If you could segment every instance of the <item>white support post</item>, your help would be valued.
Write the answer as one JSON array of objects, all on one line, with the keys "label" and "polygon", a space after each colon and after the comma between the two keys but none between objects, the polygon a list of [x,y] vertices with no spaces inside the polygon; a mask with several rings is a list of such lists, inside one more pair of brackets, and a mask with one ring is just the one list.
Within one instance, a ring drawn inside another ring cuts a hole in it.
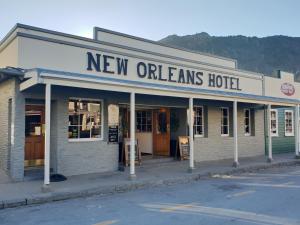
[{"label": "white support post", "polygon": [[48,186],[50,183],[50,136],[51,116],[51,84],[46,84],[45,99],[45,151],[44,156],[45,154],[44,167],[44,188],[48,188]]},{"label": "white support post", "polygon": [[130,94],[130,178],[132,179],[136,177],[135,172],[135,94],[136,93],[132,92]]},{"label": "white support post", "polygon": [[299,105],[296,105],[295,108],[295,157],[298,158],[299,158]]},{"label": "white support post", "polygon": [[239,164],[238,159],[238,133],[237,126],[238,128],[237,121],[237,102],[236,99],[233,103],[233,130],[234,146],[234,160],[233,165],[234,167],[238,167]]},{"label": "white support post", "polygon": [[272,142],[271,125],[271,104],[268,104],[267,109],[267,127],[268,131],[267,129],[268,141],[268,157],[267,161],[271,163],[273,161],[272,154]]},{"label": "white support post", "polygon": [[189,98],[189,141],[190,149],[189,166],[189,171],[191,172],[194,168],[194,137],[193,139],[194,131],[194,122],[193,103],[193,97]]}]

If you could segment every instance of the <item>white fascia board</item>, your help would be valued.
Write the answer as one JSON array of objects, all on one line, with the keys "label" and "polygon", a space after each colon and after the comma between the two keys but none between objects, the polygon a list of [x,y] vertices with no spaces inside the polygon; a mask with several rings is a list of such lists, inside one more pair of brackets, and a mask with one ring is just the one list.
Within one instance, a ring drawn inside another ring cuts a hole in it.
[{"label": "white fascia board", "polygon": [[106,81],[96,82],[92,79],[89,80],[85,78],[81,80],[77,78],[72,79],[67,76],[50,74],[44,73],[40,73],[39,83],[46,83],[59,86],[63,86],[72,87],[92,89],[96,90],[113,91],[119,92],[130,93],[134,91],[137,94],[142,94],[163,96],[176,97],[188,98],[192,97],[196,99],[201,99],[221,101],[236,101],[245,103],[264,104],[270,104],[280,106],[295,106],[296,103],[290,103],[273,101],[259,100],[237,97],[234,98],[232,97],[208,94],[202,94],[192,93],[187,91],[165,90],[160,88],[150,87],[152,88],[139,87],[134,85],[126,84],[122,84],[114,82]]}]

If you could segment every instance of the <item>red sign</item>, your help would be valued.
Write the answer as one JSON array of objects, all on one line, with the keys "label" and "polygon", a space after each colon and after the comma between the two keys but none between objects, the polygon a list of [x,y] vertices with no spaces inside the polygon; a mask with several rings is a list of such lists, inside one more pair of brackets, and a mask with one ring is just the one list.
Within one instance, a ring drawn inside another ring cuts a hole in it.
[{"label": "red sign", "polygon": [[295,89],[293,85],[289,83],[283,83],[281,86],[281,92],[286,95],[289,96],[290,96],[294,95],[295,91]]}]

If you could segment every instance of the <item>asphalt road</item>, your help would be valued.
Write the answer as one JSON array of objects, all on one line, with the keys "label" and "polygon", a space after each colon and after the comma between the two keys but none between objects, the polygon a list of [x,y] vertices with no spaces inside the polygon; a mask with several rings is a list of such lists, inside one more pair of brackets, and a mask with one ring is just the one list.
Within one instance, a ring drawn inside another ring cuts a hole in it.
[{"label": "asphalt road", "polygon": [[139,190],[127,193],[117,194],[109,196],[98,196],[80,199],[64,201],[20,208],[0,210],[0,225],[14,224],[54,224],[73,225],[82,224],[93,225],[128,224],[132,225],[151,224],[191,225],[196,224],[210,225],[219,224],[225,225],[234,224],[277,224],[281,225],[300,224],[300,167],[285,168],[268,170],[253,174],[243,174],[232,176],[217,176],[213,179],[199,181],[187,184],[149,189]]}]

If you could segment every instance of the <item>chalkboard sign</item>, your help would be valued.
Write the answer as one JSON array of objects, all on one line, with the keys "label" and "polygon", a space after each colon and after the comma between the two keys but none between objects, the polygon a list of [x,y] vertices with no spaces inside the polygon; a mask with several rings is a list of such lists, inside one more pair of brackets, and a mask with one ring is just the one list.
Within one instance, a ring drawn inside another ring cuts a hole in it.
[{"label": "chalkboard sign", "polygon": [[108,142],[111,143],[118,143],[118,126],[109,126],[108,133]]},{"label": "chalkboard sign", "polygon": [[189,137],[187,136],[179,136],[178,139],[177,150],[179,153],[180,160],[184,160],[189,159],[190,148],[189,141]]}]

